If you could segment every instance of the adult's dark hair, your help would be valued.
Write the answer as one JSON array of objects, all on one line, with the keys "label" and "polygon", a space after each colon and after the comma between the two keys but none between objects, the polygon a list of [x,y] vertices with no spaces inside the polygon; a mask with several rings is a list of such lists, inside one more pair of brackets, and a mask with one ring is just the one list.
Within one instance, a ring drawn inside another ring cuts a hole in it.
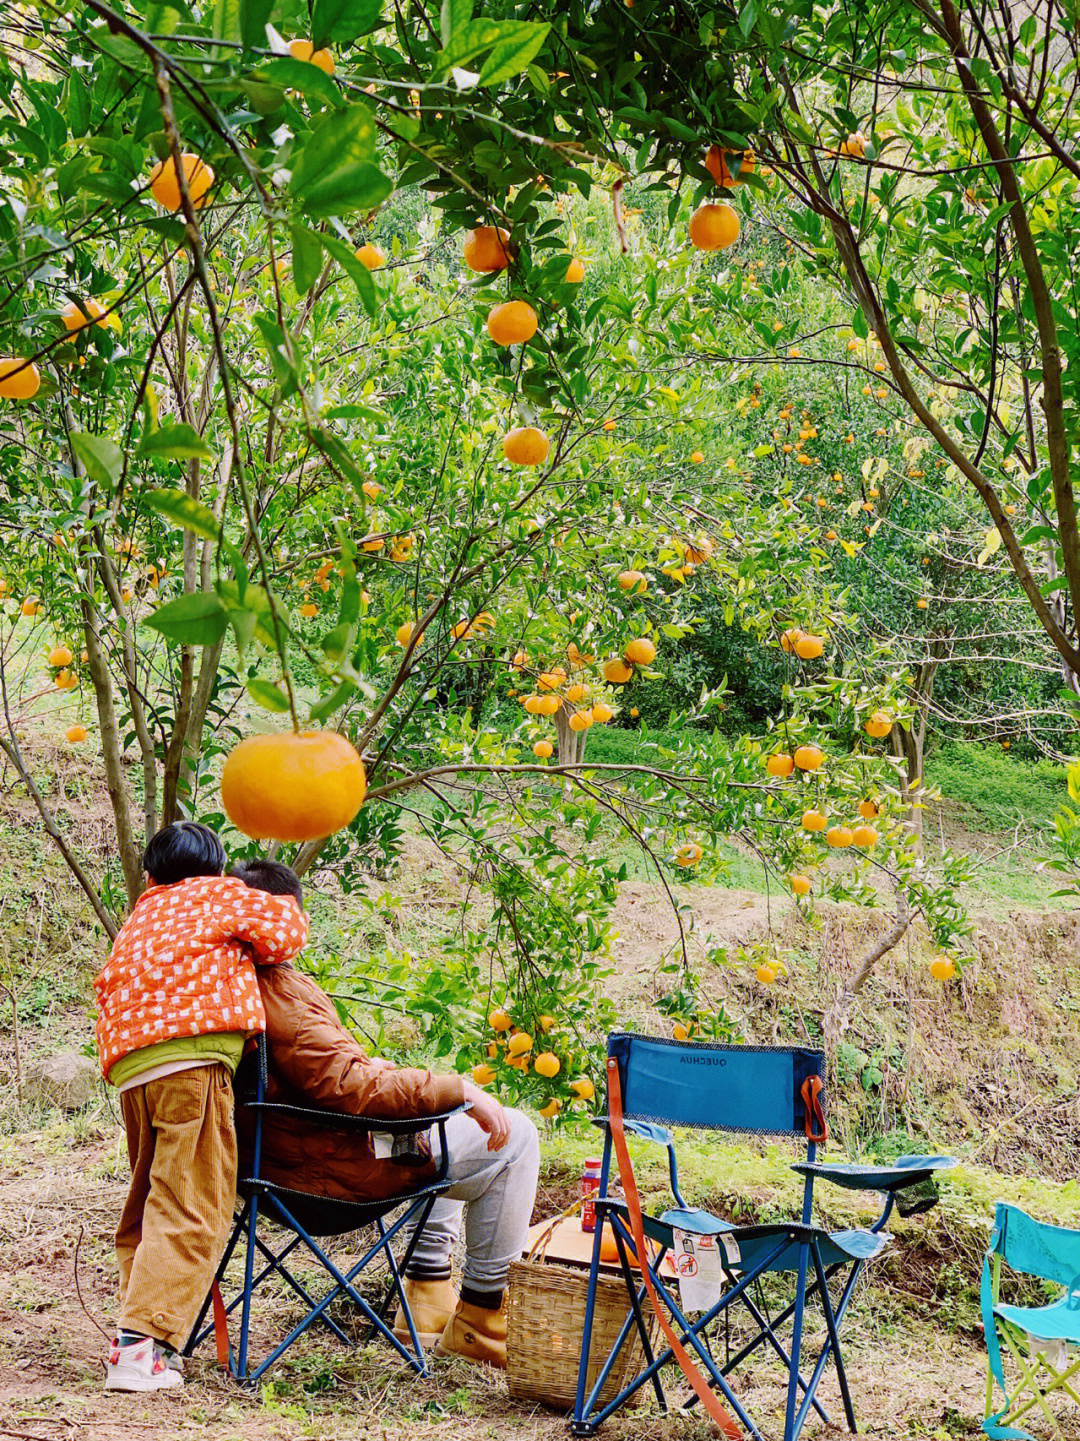
[{"label": "adult's dark hair", "polygon": [[226,858],[222,843],[216,833],[206,826],[192,821],[182,821],[162,828],[152,838],[144,851],[143,868],[153,882],[159,885],[170,885],[185,879],[201,876],[222,876]]},{"label": "adult's dark hair", "polygon": [[228,873],[250,887],[281,896],[291,896],[303,909],[303,890],[299,877],[291,867],[273,859],[258,859],[237,863]]}]

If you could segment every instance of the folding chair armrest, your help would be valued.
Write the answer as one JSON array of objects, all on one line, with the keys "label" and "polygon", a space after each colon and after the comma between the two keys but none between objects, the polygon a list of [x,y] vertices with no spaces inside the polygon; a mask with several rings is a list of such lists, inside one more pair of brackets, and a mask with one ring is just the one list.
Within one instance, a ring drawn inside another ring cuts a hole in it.
[{"label": "folding chair armrest", "polygon": [[427,1130],[437,1124],[441,1129],[452,1116],[471,1110],[471,1102],[466,1101],[450,1110],[415,1117],[387,1118],[349,1113],[330,1109],[291,1105],[287,1103],[246,1100],[240,1103],[250,1110],[270,1114],[287,1115],[327,1129],[345,1129],[361,1133],[370,1132],[406,1135]]},{"label": "folding chair armrest", "polygon": [[794,1163],[791,1168],[800,1174],[827,1181],[848,1189],[874,1191],[886,1194],[906,1189],[929,1180],[937,1172],[953,1168],[957,1163],[955,1158],[943,1156],[912,1156],[902,1158],[896,1165],[879,1167],[852,1163]]},{"label": "folding chair armrest", "polygon": [[[673,1146],[673,1135],[668,1129],[658,1124],[630,1119],[624,1119],[623,1126],[625,1131],[638,1137],[669,1148]],[[592,1125],[602,1128],[609,1126],[609,1118],[605,1115],[590,1117]]]}]

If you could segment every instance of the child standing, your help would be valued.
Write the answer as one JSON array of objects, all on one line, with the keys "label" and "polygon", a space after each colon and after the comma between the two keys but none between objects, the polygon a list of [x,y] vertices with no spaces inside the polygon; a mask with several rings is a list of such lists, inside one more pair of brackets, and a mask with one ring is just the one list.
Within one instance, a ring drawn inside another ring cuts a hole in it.
[{"label": "child standing", "polygon": [[264,1030],[264,1011],[253,963],[274,964],[290,959],[307,941],[308,920],[293,898],[269,895],[223,875],[225,854],[219,838],[207,827],[187,821],[163,828],[148,844],[143,860],[148,885],[116,939],[108,961],[94,982],[99,1010],[97,1037],[103,1075],[120,1093],[132,1177],[116,1238],[121,1304],[119,1332],[108,1363],[106,1389],[149,1392],[182,1384],[179,1352],[212,1280],[233,1212],[237,1165],[231,1081],[248,1035]]}]

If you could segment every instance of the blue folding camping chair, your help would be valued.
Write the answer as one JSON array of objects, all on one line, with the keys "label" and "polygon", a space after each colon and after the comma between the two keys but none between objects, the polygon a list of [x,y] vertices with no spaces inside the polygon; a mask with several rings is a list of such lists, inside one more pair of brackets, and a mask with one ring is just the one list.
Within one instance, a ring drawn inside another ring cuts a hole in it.
[{"label": "blue folding camping chair", "polygon": [[[329,1311],[335,1301],[347,1297],[368,1322],[365,1341],[378,1333],[421,1375],[426,1374],[426,1360],[400,1279],[437,1197],[448,1190],[445,1124],[451,1116],[469,1108],[467,1104],[444,1113],[394,1120],[267,1101],[267,1045],[261,1035],[247,1082],[238,1084],[236,1106],[250,1109],[254,1123],[251,1172],[237,1183],[242,1204],[216,1275],[183,1351],[188,1356],[212,1333],[216,1335],[219,1363],[241,1381],[252,1385],[311,1327],[319,1322],[349,1347],[354,1341]],[[441,1162],[434,1181],[380,1200],[343,1201],[280,1185],[262,1176],[264,1115],[275,1111],[315,1127],[340,1131],[410,1136],[437,1127]],[[273,1276],[279,1276],[308,1309],[302,1317],[258,1365],[248,1370],[252,1301],[256,1290]],[[374,1225],[377,1235],[350,1269],[342,1271],[316,1239],[337,1236]],[[284,1261],[301,1245],[335,1283],[317,1300]],[[390,1279],[380,1304],[373,1306],[355,1287],[362,1272],[380,1257],[385,1259]],[[242,1286],[230,1302],[225,1303],[220,1286],[240,1241],[246,1240]],[[407,1347],[394,1335],[385,1318],[394,1299],[401,1307],[412,1344]],[[259,1234],[260,1216],[290,1233],[290,1238],[278,1252]],[[228,1336],[228,1317],[239,1305],[242,1320],[235,1357]],[[410,1222],[416,1225],[403,1255],[395,1257],[392,1243]],[[256,1274],[256,1256],[264,1262]],[[387,1217],[401,1211],[388,1225]],[[212,1308],[213,1320],[204,1325]]]},{"label": "blue folding camping chair", "polygon": [[[733,1391],[728,1377],[762,1347],[777,1356],[788,1374],[783,1441],[797,1441],[811,1411],[830,1421],[816,1393],[830,1360],[835,1370],[848,1426],[853,1433],[856,1425],[838,1334],[864,1266],[884,1250],[890,1239],[884,1228],[895,1204],[903,1215],[928,1209],[936,1202],[935,1174],[956,1164],[950,1157],[906,1156],[889,1168],[816,1162],[817,1146],[827,1140],[823,1051],[807,1048],[777,1048],[677,1042],[630,1034],[615,1034],[608,1041],[607,1114],[595,1122],[606,1129],[576,1402],[571,1428],[574,1435],[589,1436],[643,1386],[651,1383],[662,1409],[668,1409],[660,1372],[675,1361],[695,1392],[688,1404],[702,1404],[726,1438],[767,1439]],[[680,1192],[671,1125],[789,1138],[806,1144],[806,1159],[792,1167],[804,1177],[802,1213],[798,1221],[735,1227],[706,1211],[687,1206]],[[605,1220],[611,1226],[628,1295],[628,1315],[590,1387],[592,1323]],[[681,1255],[688,1237],[697,1242],[710,1238],[720,1262],[716,1299],[691,1323],[664,1272],[664,1259]],[[813,1187],[818,1178],[854,1189],[884,1194],[883,1210],[871,1228],[829,1232],[812,1223]],[[626,1144],[626,1133],[666,1146],[674,1207],[655,1217],[642,1215],[636,1180]],[[714,1358],[709,1329],[727,1320],[737,1302],[757,1331],[721,1364]],[[612,1399],[602,1404],[599,1397],[626,1344],[636,1332],[646,1364]],[[770,1318],[758,1285],[762,1277],[780,1272],[795,1276],[794,1296],[776,1316]],[[826,1339],[807,1376],[803,1370],[804,1324],[808,1302],[819,1307]],[[655,1355],[645,1309],[649,1302],[667,1345]],[[624,1195],[609,1189],[613,1153]]]},{"label": "blue folding camping chair", "polygon": [[[1062,1433],[1047,1399],[1057,1392],[1080,1404],[1080,1231],[1038,1222],[1017,1207],[999,1201],[984,1263],[981,1287],[981,1307],[988,1358],[985,1434],[997,1441],[1032,1437],[1016,1424],[1039,1407],[1054,1437]],[[1002,1262],[1015,1272],[1063,1286],[1065,1291],[1048,1304],[1026,1307],[1001,1302],[1000,1292]],[[1003,1367],[1002,1341],[1019,1370],[1019,1380],[1010,1395]],[[993,1390],[995,1380],[1005,1394],[1006,1406],[994,1413]]]}]

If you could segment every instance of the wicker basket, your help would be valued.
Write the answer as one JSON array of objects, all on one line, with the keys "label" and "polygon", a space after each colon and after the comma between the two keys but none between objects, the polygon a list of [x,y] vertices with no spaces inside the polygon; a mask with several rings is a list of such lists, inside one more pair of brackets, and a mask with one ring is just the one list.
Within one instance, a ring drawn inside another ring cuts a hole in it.
[{"label": "wicker basket", "polygon": [[[511,1264],[507,1300],[508,1322],[507,1384],[510,1396],[569,1411],[575,1404],[589,1272],[556,1263],[547,1263],[540,1257]],[[590,1390],[624,1323],[629,1306],[626,1284],[621,1276],[600,1274],[597,1285],[587,1385]],[[644,1366],[640,1337],[635,1326],[600,1394],[605,1404]],[[647,1299],[642,1305],[654,1349],[660,1327]],[[627,1404],[639,1404],[647,1388],[641,1388]]]}]

